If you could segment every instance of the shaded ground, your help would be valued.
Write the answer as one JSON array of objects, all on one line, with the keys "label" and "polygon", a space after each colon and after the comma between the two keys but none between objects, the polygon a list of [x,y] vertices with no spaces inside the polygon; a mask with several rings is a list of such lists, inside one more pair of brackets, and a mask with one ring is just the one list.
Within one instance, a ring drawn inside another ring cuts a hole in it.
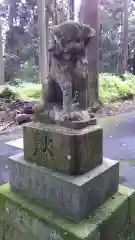
[{"label": "shaded ground", "polygon": [[[23,119],[27,121],[29,118],[29,116],[32,120],[32,113],[31,115],[32,108],[37,101],[21,101],[17,100],[17,101],[6,102],[6,104],[3,99],[2,101],[0,98],[0,133],[10,132],[20,128],[16,123],[21,122]],[[130,111],[135,110],[135,99],[131,100],[129,100],[121,101],[113,103],[105,104],[105,106],[100,108],[95,114],[95,115],[99,120],[99,118],[103,118],[107,116],[114,116],[123,113],[132,112]],[[19,118],[16,117],[19,116]],[[93,111],[95,110],[94,108]]]},{"label": "shaded ground", "polygon": [[16,139],[22,136],[22,133],[19,131],[11,133],[10,134],[0,135],[0,184],[8,182],[9,178],[8,160],[8,157],[12,156],[12,155],[20,153],[21,151],[20,149],[10,146],[6,145],[5,142],[10,141],[14,139]]},{"label": "shaded ground", "polygon": [[33,107],[36,102],[37,101],[14,101],[7,103],[6,103],[0,99],[0,134],[1,134],[18,130],[22,127],[18,125],[31,120],[32,120],[33,114]]},{"label": "shaded ground", "polygon": [[118,116],[111,117],[107,117],[99,120],[99,124],[103,127],[104,131],[104,141],[103,148],[104,156],[113,159],[118,160],[120,163],[120,183],[126,186],[132,187],[135,188],[135,111],[133,111],[129,113],[125,113]]},{"label": "shaded ground", "polygon": [[135,96],[134,99],[130,100],[125,100],[125,101],[123,100],[112,103],[105,104],[105,105],[98,110],[96,114],[97,118],[100,118],[108,116],[113,116],[118,115],[122,113],[130,112],[134,110],[135,110]]}]

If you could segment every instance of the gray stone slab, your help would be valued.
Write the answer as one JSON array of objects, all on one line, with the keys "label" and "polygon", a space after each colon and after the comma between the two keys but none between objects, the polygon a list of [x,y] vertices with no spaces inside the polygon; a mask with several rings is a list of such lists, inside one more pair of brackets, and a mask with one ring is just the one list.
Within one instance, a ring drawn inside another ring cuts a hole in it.
[{"label": "gray stone slab", "polygon": [[17,147],[15,148],[23,149],[23,138],[20,138],[18,139],[6,142],[4,143],[10,146]]},{"label": "gray stone slab", "polygon": [[77,176],[73,176],[64,174],[29,163],[24,160],[23,154],[19,154],[9,158],[10,178],[10,183],[12,187],[15,191],[20,191],[26,196],[40,201],[47,206],[76,221],[79,221],[90,215],[99,205],[104,203],[108,198],[115,194],[118,188],[119,176],[119,163],[108,159],[104,159],[101,165],[95,169],[83,175]]}]

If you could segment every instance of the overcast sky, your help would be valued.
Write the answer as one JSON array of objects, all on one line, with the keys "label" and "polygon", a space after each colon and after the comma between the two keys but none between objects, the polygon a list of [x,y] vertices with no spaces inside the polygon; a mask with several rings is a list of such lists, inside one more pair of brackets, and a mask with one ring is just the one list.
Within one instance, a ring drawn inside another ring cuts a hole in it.
[{"label": "overcast sky", "polygon": [[75,5],[78,7],[80,4],[81,0],[75,0]]},{"label": "overcast sky", "polygon": [[79,9],[81,0],[75,0],[75,7],[78,12]]}]

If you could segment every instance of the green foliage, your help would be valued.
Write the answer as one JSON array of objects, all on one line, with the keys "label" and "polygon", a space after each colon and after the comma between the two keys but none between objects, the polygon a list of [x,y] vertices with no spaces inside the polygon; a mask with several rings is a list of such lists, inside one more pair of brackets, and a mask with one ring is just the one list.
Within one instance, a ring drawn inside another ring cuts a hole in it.
[{"label": "green foliage", "polygon": [[103,71],[106,72],[115,73],[117,68],[117,60],[119,47],[120,37],[121,14],[121,10],[122,0],[118,1],[119,0],[102,0],[101,3],[101,14],[102,34],[102,40],[101,38],[102,44],[102,63]]},{"label": "green foliage", "polygon": [[[29,77],[27,74],[27,79],[33,79],[33,76],[35,76],[35,83],[36,81],[36,75],[38,71],[39,65],[39,42],[38,19],[37,0],[16,0],[14,1],[3,1],[0,4],[0,18],[4,21],[3,27],[5,50],[5,54],[9,56],[5,58],[5,81],[8,82],[12,81],[16,77],[25,78],[25,72],[28,70]],[[49,20],[49,24],[54,24],[55,14],[56,14],[57,19],[56,23],[58,23],[69,18],[70,8],[69,1],[65,0],[62,1],[56,0],[56,12],[55,9],[55,4],[50,3],[49,10],[47,14]],[[26,64],[32,60],[33,64],[26,69]]]},{"label": "green foliage", "polygon": [[8,87],[4,87],[6,88],[1,88],[0,97],[0,99],[7,100],[11,101],[16,100],[19,98],[19,95],[14,91]]},{"label": "green foliage", "polygon": [[9,85],[12,86],[19,86],[22,82],[23,81],[19,78],[18,80],[18,78],[14,78],[10,83],[9,81]]},{"label": "green foliage", "polygon": [[17,92],[21,99],[39,99],[41,95],[41,91],[42,87],[40,84],[32,84],[28,83],[24,83],[22,84],[18,85],[20,86],[15,86],[11,87],[14,92]]},{"label": "green foliage", "polygon": [[[101,73],[99,79],[99,88],[100,102],[103,104],[116,101],[123,97],[130,96],[135,94],[135,76],[131,74],[127,73],[124,76],[126,80],[124,81],[119,77],[118,76],[106,73]],[[21,99],[25,100],[30,99],[40,99],[42,86],[40,84],[28,83],[22,83],[21,84],[19,80],[17,80],[17,85],[15,81],[14,85],[8,85],[4,87],[1,87],[0,92],[1,93],[4,94],[5,99],[9,98],[10,100],[10,94],[12,91],[12,99]],[[0,95],[1,98],[1,94]]]},{"label": "green foliage", "polygon": [[[124,81],[119,77],[118,76],[106,73],[101,73],[99,79],[99,90],[100,100],[102,104],[116,101],[123,97],[127,96],[127,97],[135,94],[135,76],[131,74],[127,73],[124,76],[126,80]],[[21,83],[21,84],[9,86],[10,89],[19,96],[20,99],[40,99],[42,86],[40,84],[26,83]],[[17,80],[18,82],[20,81],[18,80]]]},{"label": "green foliage", "polygon": [[135,94],[135,76],[131,74],[125,74],[125,76],[127,80],[123,81],[117,76],[105,73],[106,74],[100,74],[99,84],[99,88],[100,100],[102,103],[106,103],[110,102],[115,101],[123,97],[124,96],[128,96],[126,97],[133,95],[131,94]]},{"label": "green foliage", "polygon": [[7,85],[0,87],[0,99],[12,101],[20,99],[21,100],[35,99],[39,99],[41,95],[41,91],[42,87],[40,84],[30,84],[24,83],[22,84],[12,85]]},{"label": "green foliage", "polygon": [[[122,0],[101,0],[101,13],[102,35],[101,39],[102,45],[102,70],[103,72],[116,73],[118,69],[118,64],[119,60],[118,59],[122,53],[123,33],[123,24],[124,20],[122,19],[123,17],[123,13],[124,9],[123,2]],[[132,58],[135,45],[135,13],[135,1],[131,0],[128,0],[128,28],[129,50],[129,58]]]}]

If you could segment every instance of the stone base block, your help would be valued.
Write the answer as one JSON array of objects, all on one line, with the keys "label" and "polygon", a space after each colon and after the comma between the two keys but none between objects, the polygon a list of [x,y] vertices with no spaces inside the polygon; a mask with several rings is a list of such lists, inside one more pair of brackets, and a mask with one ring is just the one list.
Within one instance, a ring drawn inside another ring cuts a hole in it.
[{"label": "stone base block", "polygon": [[[130,235],[126,238],[118,238],[118,235],[125,230],[128,223],[128,215],[130,214],[129,207],[129,198],[125,195],[119,193],[119,191],[111,198],[110,198],[101,206],[87,219],[83,221],[78,224],[55,213],[53,211],[41,206],[35,201],[30,200],[24,197],[17,193],[15,193],[10,189],[10,185],[7,184],[0,186],[0,239],[6,239],[19,240],[57,240],[111,240],[124,239],[122,240],[130,239]],[[131,239],[133,239],[133,232],[131,232]]]},{"label": "stone base block", "polygon": [[10,183],[12,187],[15,191],[20,191],[26,196],[30,198],[38,200],[46,206],[53,209],[62,214],[76,221],[82,220],[90,215],[98,206],[102,204],[110,197],[115,194],[118,188],[119,176],[119,163],[108,159],[104,159],[102,164],[94,170],[90,171],[84,175],[76,176],[67,175],[49,170],[43,167],[40,167],[25,161],[23,155],[19,153],[19,155],[14,156],[9,159],[10,175]]},{"label": "stone base block", "polygon": [[135,224],[135,190],[133,189],[128,188],[124,186],[120,186],[119,189],[119,193],[123,195],[128,197],[129,209],[129,223],[134,224]]},{"label": "stone base block", "polygon": [[25,125],[23,129],[24,143],[24,154],[26,161],[52,169],[54,169],[66,173],[73,175],[83,174],[88,171],[93,169],[102,163],[102,143],[103,133],[101,128],[97,125],[91,126],[86,127],[82,129],[72,129],[60,126],[58,126],[55,124],[31,123]]}]

